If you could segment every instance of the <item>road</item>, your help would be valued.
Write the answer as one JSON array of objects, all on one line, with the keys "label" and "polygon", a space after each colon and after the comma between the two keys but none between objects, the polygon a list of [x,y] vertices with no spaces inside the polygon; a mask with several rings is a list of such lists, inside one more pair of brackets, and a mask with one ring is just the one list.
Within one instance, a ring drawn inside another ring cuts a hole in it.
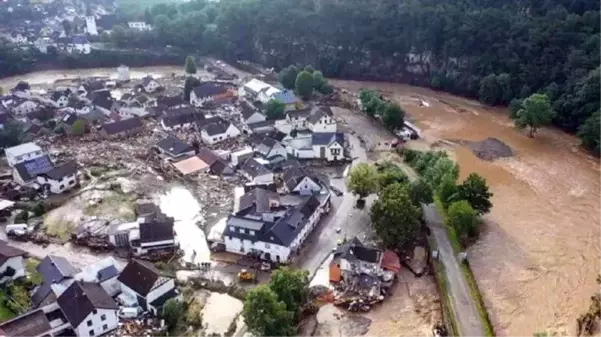
[{"label": "road", "polygon": [[471,295],[470,289],[455,255],[446,232],[442,218],[438,210],[434,204],[427,205],[422,204],[424,218],[436,243],[439,254],[439,259],[443,264],[449,286],[449,290],[451,301],[451,305],[456,317],[459,331],[457,332],[462,336],[484,336],[484,329],[475,301]]}]

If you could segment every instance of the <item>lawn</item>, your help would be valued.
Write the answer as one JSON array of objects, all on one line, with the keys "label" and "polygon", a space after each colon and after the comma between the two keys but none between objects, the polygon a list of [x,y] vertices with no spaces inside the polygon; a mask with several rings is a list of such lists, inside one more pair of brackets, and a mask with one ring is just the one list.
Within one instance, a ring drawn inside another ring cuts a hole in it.
[{"label": "lawn", "polygon": [[28,258],[25,262],[25,268],[27,272],[28,277],[31,282],[36,285],[40,285],[42,282],[42,275],[36,271],[36,267],[39,265],[40,261],[36,259],[32,258]]},{"label": "lawn", "polygon": [[[2,322],[10,319],[16,316],[11,310],[4,305],[3,301],[0,301],[0,322]],[[4,292],[0,291],[0,299],[5,299],[6,296]]]}]

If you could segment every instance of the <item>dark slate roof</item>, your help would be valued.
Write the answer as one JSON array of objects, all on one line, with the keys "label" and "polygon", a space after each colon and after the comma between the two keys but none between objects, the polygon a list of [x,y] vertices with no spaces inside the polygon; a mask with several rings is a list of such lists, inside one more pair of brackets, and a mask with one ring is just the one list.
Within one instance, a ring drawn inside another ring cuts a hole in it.
[{"label": "dark slate roof", "polygon": [[275,121],[273,120],[264,120],[266,121],[262,121],[254,123],[247,124],[248,127],[253,131],[260,128],[265,128],[270,127],[271,131],[272,130],[274,129]]},{"label": "dark slate roof", "polygon": [[271,173],[271,171],[264,166],[258,162],[253,158],[249,158],[243,165],[241,168],[241,170],[247,173],[252,177],[257,177],[261,175]]},{"label": "dark slate roof", "polygon": [[31,120],[46,121],[55,117],[57,111],[53,108],[40,108],[42,109],[37,109],[26,114],[27,118]]},{"label": "dark slate roof", "polygon": [[316,180],[309,173],[305,171],[306,170],[299,166],[297,167],[292,167],[284,171],[283,180],[285,184],[289,191],[291,191],[306,177]]},{"label": "dark slate roof", "polygon": [[[274,146],[275,147],[279,145],[282,146],[278,141],[272,138],[268,137],[263,137],[256,145],[256,151],[263,156],[267,156]],[[254,138],[255,141],[258,138]]]},{"label": "dark slate roof", "polygon": [[153,287],[161,277],[160,271],[150,262],[138,260],[131,260],[121,273],[118,278],[119,281],[140,295],[145,297],[153,288]]},{"label": "dark slate roof", "polygon": [[101,96],[97,96],[92,100],[92,104],[103,108],[107,110],[111,110],[115,101],[110,98],[103,95],[99,95]]},{"label": "dark slate roof", "polygon": [[309,117],[308,120],[309,123],[314,124],[319,121],[322,117],[327,116],[331,117],[334,115],[333,114],[330,107],[320,107],[316,109],[315,109]]},{"label": "dark slate roof", "polygon": [[291,210],[283,217],[278,220],[265,235],[265,237],[269,237],[273,236],[278,239],[283,246],[289,246],[296,238],[308,222],[309,217],[316,211],[320,204],[319,200],[312,196],[301,205],[296,207]]},{"label": "dark slate roof", "polygon": [[51,170],[43,175],[53,180],[60,180],[65,177],[77,174],[77,163],[74,161],[70,161],[57,165]]},{"label": "dark slate roof", "polygon": [[25,255],[27,253],[26,252],[20,249],[10,246],[6,241],[0,240],[0,266],[6,262],[6,261],[12,257]]},{"label": "dark slate roof", "polygon": [[374,263],[378,263],[382,254],[382,252],[376,249],[365,247],[355,236],[350,242],[344,245],[338,247],[334,253],[334,257],[338,259],[338,257],[353,261],[354,260],[359,260]]},{"label": "dark slate roof", "polygon": [[32,311],[16,317],[0,324],[0,335],[9,337],[24,336],[40,336],[47,332],[49,332],[52,328],[46,315],[42,309],[38,309],[33,311]]},{"label": "dark slate roof", "polygon": [[76,109],[81,109],[87,105],[86,103],[80,100],[74,100],[69,102],[68,106],[72,107]]},{"label": "dark slate roof", "polygon": [[185,143],[176,137],[171,135],[170,135],[165,138],[157,143],[156,146],[161,149],[167,152],[176,156],[183,153],[193,150],[192,146]]},{"label": "dark slate roof", "polygon": [[181,95],[176,95],[172,96],[159,96],[157,99],[157,105],[159,106],[172,107],[184,104],[186,104],[186,103]]},{"label": "dark slate roof", "polygon": [[344,134],[342,133],[313,133],[312,137],[312,141],[313,145],[328,145],[328,146],[335,142],[337,142],[342,146],[344,146]]},{"label": "dark slate roof", "polygon": [[61,97],[66,96],[64,91],[54,91],[51,96],[51,99],[54,101],[58,101]]},{"label": "dark slate roof", "polygon": [[218,175],[224,176],[228,175],[232,175],[234,172],[233,168],[226,162],[221,159],[217,159],[214,163],[210,165],[210,171]]},{"label": "dark slate roof", "polygon": [[142,121],[137,117],[133,117],[116,122],[110,123],[105,124],[102,126],[106,133],[110,135],[117,134],[123,132],[134,130],[143,127]]},{"label": "dark slate roof", "polygon": [[294,110],[288,111],[287,114],[289,117],[293,119],[298,117],[299,118],[308,118],[311,113],[312,108],[303,108],[305,109]]},{"label": "dark slate roof", "polygon": [[239,211],[247,210],[254,207],[254,211],[261,213],[270,212],[270,200],[276,200],[279,202],[280,197],[277,193],[261,188],[257,187],[246,193],[240,197],[239,202]]},{"label": "dark slate roof", "polygon": [[211,83],[204,82],[197,86],[192,89],[194,93],[197,97],[202,98],[218,95],[227,92],[227,88],[222,86]]},{"label": "dark slate roof", "polygon": [[143,86],[147,86],[149,84],[154,80],[152,76],[149,75],[142,78],[142,82],[141,82]]},{"label": "dark slate roof", "polygon": [[50,158],[46,155],[40,157],[17,164],[14,166],[18,173],[25,182],[31,181],[37,177],[37,175],[49,172],[53,169],[53,165]]},{"label": "dark slate roof", "polygon": [[93,91],[100,90],[105,88],[105,84],[103,81],[99,80],[91,80],[84,83],[83,82],[83,86],[86,90],[87,91]]},{"label": "dark slate roof", "polygon": [[218,135],[220,134],[224,134],[229,126],[229,123],[224,121],[216,120],[215,121],[208,123],[203,126],[203,130],[210,136]]},{"label": "dark slate roof", "polygon": [[245,102],[242,102],[241,107],[241,114],[244,120],[246,120],[250,117],[255,113],[258,112],[253,106]]},{"label": "dark slate roof", "polygon": [[131,93],[124,93],[121,97],[120,99],[124,101],[128,101],[129,99],[133,98],[133,94]]},{"label": "dark slate roof", "polygon": [[57,302],[63,313],[66,318],[73,327],[78,327],[87,317],[91,313],[97,309],[106,309],[119,310],[116,303],[99,284],[95,283],[74,281],[58,298]]},{"label": "dark slate roof", "polygon": [[[12,115],[10,113],[6,112],[2,112],[1,114],[0,112],[0,124],[4,124],[13,119]],[[1,109],[4,107],[0,106],[0,110]]]},{"label": "dark slate roof", "polygon": [[158,222],[144,223],[140,224],[139,231],[140,229],[140,243],[147,243],[174,239],[175,234],[173,227],[173,222],[167,221],[156,221]]},{"label": "dark slate roof", "polygon": [[98,282],[103,282],[107,280],[117,276],[119,273],[118,269],[113,265],[110,265],[98,271],[98,276],[97,274]]},{"label": "dark slate roof", "polygon": [[51,292],[51,285],[54,283],[58,283],[67,278],[73,278],[77,271],[69,262],[69,261],[62,257],[53,255],[49,255],[42,260],[40,264],[35,269],[41,274],[43,281],[42,285],[36,290],[32,296],[32,304],[39,305]]},{"label": "dark slate roof", "polygon": [[162,120],[164,124],[168,127],[201,121],[202,121],[206,118],[202,112],[197,112],[193,107],[189,106],[167,110],[162,111]]},{"label": "dark slate roof", "polygon": [[216,161],[220,160],[220,157],[211,150],[207,148],[203,147],[201,148],[200,148],[198,153],[197,156],[204,162],[210,166],[214,164]]},{"label": "dark slate roof", "polygon": [[155,204],[151,202],[146,201],[144,202],[140,202],[140,201],[135,204],[135,209],[136,215],[140,216],[143,215],[155,214],[159,212],[161,212],[160,211],[159,207]]}]

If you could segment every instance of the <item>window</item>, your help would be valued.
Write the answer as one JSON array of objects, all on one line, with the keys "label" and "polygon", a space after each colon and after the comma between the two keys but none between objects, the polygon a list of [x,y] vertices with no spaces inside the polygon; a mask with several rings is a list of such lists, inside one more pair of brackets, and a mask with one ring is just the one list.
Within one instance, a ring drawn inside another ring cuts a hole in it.
[{"label": "window", "polygon": [[234,226],[230,226],[230,229],[231,231],[235,231],[235,227]]},{"label": "window", "polygon": [[92,320],[88,320],[87,322],[87,326],[92,326]]},{"label": "window", "polygon": [[339,155],[340,153],[340,149],[338,148],[334,148],[336,149],[331,149],[331,154],[334,155]]},{"label": "window", "polygon": [[266,249],[270,249],[270,244],[268,243],[266,243],[264,244]]},{"label": "window", "polygon": [[90,330],[89,333],[90,336],[94,336],[95,334],[94,335],[94,330]]},{"label": "window", "polygon": [[97,311],[95,308],[92,313],[95,315],[96,313],[97,315]]},{"label": "window", "polygon": [[250,235],[255,235],[255,231],[251,230],[250,231]]},{"label": "window", "polygon": [[103,325],[103,329],[105,332],[108,328],[108,325],[106,324]]},{"label": "window", "polygon": [[64,185],[61,185],[60,184],[59,189],[63,190],[61,189],[64,189]]},{"label": "window", "polygon": [[101,321],[105,321],[106,320],[106,316],[107,315],[103,314],[101,316]]},{"label": "window", "polygon": [[74,185],[75,184],[75,180],[71,180],[69,183],[69,185]]}]

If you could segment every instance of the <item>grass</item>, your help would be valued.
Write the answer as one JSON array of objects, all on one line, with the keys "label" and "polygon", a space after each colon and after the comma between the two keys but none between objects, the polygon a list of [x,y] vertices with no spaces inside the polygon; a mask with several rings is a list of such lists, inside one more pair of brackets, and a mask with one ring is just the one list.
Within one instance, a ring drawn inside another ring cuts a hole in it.
[{"label": "grass", "polygon": [[[0,301],[0,322],[6,321],[15,317],[17,315],[4,305],[4,301]],[[4,299],[6,298],[6,294],[2,291],[0,291],[0,298]]]},{"label": "grass", "polygon": [[118,218],[124,221],[131,221],[135,220],[134,204],[136,199],[135,194],[123,194],[114,192],[113,194],[104,197],[100,203],[94,205],[86,204],[84,208],[84,214],[90,216]]},{"label": "grass", "polygon": [[74,223],[70,221],[49,221],[45,219],[44,222],[44,227],[47,234],[65,241],[70,239],[70,236],[75,227]]},{"label": "grass", "polygon": [[36,267],[39,265],[40,261],[36,259],[32,258],[28,258],[25,262],[25,268],[27,272],[29,280],[34,284],[39,286],[42,282],[42,276],[41,274],[37,272]]}]

